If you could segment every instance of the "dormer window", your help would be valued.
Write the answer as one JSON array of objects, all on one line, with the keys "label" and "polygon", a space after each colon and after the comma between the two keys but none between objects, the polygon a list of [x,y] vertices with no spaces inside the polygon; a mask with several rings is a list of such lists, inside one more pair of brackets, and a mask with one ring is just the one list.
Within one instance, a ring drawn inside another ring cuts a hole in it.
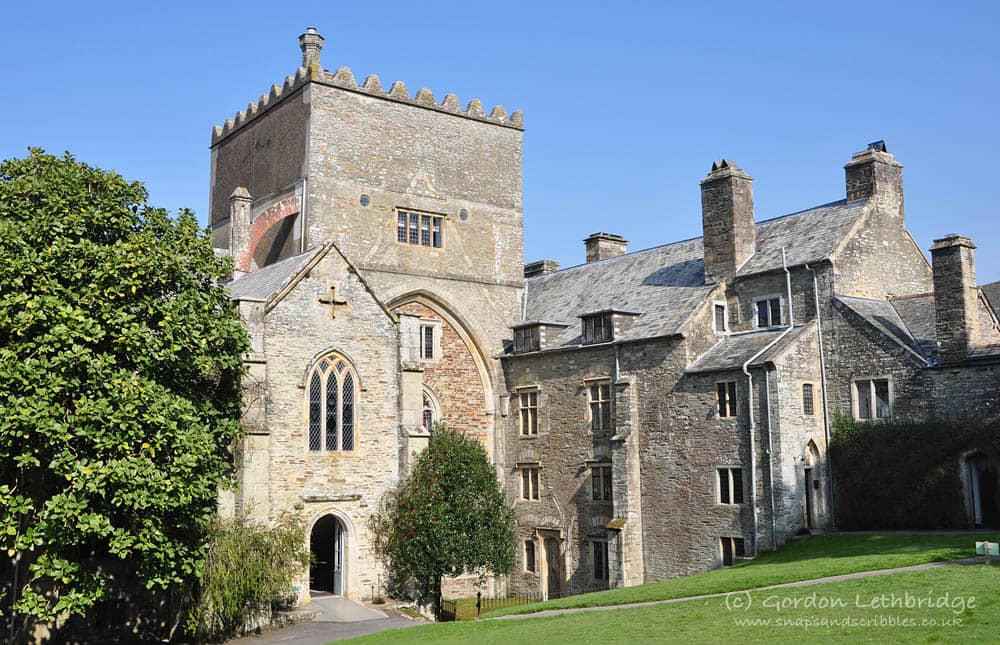
[{"label": "dormer window", "polygon": [[539,326],[533,326],[531,327],[525,327],[514,329],[514,353],[522,353],[538,351],[540,347],[540,330]]},{"label": "dormer window", "polygon": [[567,325],[558,322],[542,321],[526,321],[512,325],[514,339],[513,346],[513,353],[518,354],[543,351],[547,348],[547,341],[557,341],[560,335]]},{"label": "dormer window", "polygon": [[610,312],[591,315],[583,318],[583,344],[592,344],[612,341],[614,338],[614,315]]}]

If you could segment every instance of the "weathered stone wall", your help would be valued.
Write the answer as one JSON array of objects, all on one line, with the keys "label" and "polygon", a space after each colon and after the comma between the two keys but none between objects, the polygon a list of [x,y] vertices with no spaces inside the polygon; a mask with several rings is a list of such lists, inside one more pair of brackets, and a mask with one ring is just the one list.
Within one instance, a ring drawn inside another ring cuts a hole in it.
[{"label": "weathered stone wall", "polygon": [[933,399],[932,404],[932,415],[939,417],[961,417],[992,418],[1000,416],[1000,364],[995,360],[990,363],[977,365],[973,364],[928,370],[928,379]]},{"label": "weathered stone wall", "polygon": [[[265,318],[264,350],[267,378],[267,429],[269,433],[268,469],[270,518],[299,507],[310,525],[328,512],[336,515],[348,529],[346,594],[356,598],[369,592],[381,569],[373,557],[367,521],[385,491],[397,482],[400,443],[398,413],[399,391],[397,326],[335,250],[331,251]],[[330,351],[340,352],[356,368],[359,388],[356,392],[357,417],[354,452],[309,451],[305,378],[317,358]],[[327,296],[329,284],[349,303],[338,307],[336,318],[331,318],[330,306],[319,303],[319,298]],[[308,589],[307,580],[303,579],[301,588]]]},{"label": "weathered stone wall", "polygon": [[247,188],[254,199],[262,199],[286,189],[304,176],[305,168],[310,109],[307,100],[307,91],[299,90],[243,128],[213,146],[211,156],[212,175],[210,193],[210,225],[213,229],[213,245],[218,248],[229,248],[228,220],[228,197],[238,185]]},{"label": "weathered stone wall", "polygon": [[901,217],[895,217],[875,208],[869,212],[860,228],[833,260],[836,268],[835,281],[836,294],[873,299],[883,299],[889,296],[914,295],[933,291],[931,269],[925,257],[903,226]]},{"label": "weathered stone wall", "polygon": [[[510,397],[503,423],[502,441],[505,454],[504,476],[508,499],[516,509],[518,558],[510,582],[512,590],[536,592],[543,588],[546,572],[539,563],[538,573],[525,572],[523,543],[536,538],[539,555],[543,547],[538,531],[552,531],[560,535],[562,560],[559,566],[563,593],[578,593],[604,587],[593,579],[588,538],[608,539],[613,537],[605,527],[615,514],[610,501],[593,501],[589,462],[599,455],[610,455],[610,432],[592,433],[587,386],[598,378],[609,384],[614,375],[614,349],[606,345],[569,352],[557,352],[527,355],[504,361],[506,386]],[[538,388],[538,436],[520,435],[517,391],[523,388]],[[539,501],[521,499],[521,476],[516,464],[536,464],[541,468]]]},{"label": "weathered stone wall", "polygon": [[[762,450],[762,477],[773,476],[774,494],[774,538],[772,542],[770,493],[765,486],[766,508],[761,528],[762,549],[782,544],[808,524],[806,516],[806,496],[810,494],[813,505],[811,528],[829,528],[829,493],[826,466],[827,446],[823,412],[823,397],[817,327],[814,321],[797,336],[795,341],[775,359],[773,368],[768,373],[768,403],[762,427],[763,443],[767,444],[770,431],[770,450]],[[805,384],[812,385],[812,414],[806,414],[803,389]],[[810,482],[805,479],[805,468],[812,468]]]}]

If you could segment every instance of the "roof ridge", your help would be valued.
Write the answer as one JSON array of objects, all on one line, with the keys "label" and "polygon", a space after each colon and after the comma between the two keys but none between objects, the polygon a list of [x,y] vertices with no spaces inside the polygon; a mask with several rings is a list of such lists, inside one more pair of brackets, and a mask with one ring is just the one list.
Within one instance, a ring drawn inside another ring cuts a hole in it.
[{"label": "roof ridge", "polygon": [[[701,240],[704,236],[697,236],[665,243],[646,248],[633,251],[616,256],[570,266],[551,272],[528,278],[533,281],[542,280],[548,277],[580,268],[622,259],[628,257],[634,257],[640,254],[661,249],[672,246]],[[839,205],[846,205],[854,203],[861,204],[867,200],[855,200],[851,202],[845,199],[841,199],[806,208],[795,212],[761,220],[755,220],[755,227],[763,224],[767,224],[789,218],[803,215],[810,212]]]}]

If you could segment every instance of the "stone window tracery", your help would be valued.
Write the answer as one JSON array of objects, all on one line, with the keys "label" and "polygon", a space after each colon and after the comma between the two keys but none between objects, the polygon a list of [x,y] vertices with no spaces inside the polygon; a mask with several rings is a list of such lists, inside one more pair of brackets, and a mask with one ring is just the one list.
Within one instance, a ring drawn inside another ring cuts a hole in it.
[{"label": "stone window tracery", "polygon": [[356,401],[357,379],[353,370],[344,358],[335,353],[322,357],[313,368],[307,382],[308,422],[309,451],[354,451],[356,442]]}]

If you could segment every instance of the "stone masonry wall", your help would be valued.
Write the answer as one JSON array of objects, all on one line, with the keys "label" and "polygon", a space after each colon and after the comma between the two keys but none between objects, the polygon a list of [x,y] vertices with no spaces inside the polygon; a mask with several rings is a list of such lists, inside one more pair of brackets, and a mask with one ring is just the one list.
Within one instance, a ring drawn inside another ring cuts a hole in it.
[{"label": "stone masonry wall", "polygon": [[[783,544],[806,525],[806,494],[810,495],[813,503],[812,529],[829,527],[829,496],[826,463],[827,450],[822,401],[822,379],[820,371],[819,346],[816,323],[812,322],[775,361],[774,368],[769,371],[769,403],[763,434],[765,443],[770,429],[771,457],[764,456],[762,474],[767,477],[767,467],[773,465],[775,538],[771,541],[770,508],[766,512],[766,523],[761,526],[762,548]],[[812,386],[812,414],[806,414],[803,387],[806,383]],[[804,469],[812,467],[812,479],[806,484]],[[820,482],[818,490],[813,482]],[[764,503],[770,505],[770,497]]]},{"label": "stone masonry wall", "polygon": [[210,193],[210,211],[209,222],[213,229],[213,245],[218,248],[229,248],[228,219],[229,215],[228,198],[238,185],[247,188],[254,199],[261,199],[284,190],[304,176],[305,168],[309,114],[310,110],[303,91],[289,97],[250,124],[214,146],[211,155],[212,175]]},{"label": "stone masonry wall", "polygon": [[[504,361],[506,384],[510,397],[503,423],[502,438],[505,459],[504,478],[508,499],[516,510],[518,559],[510,582],[511,590],[537,592],[543,588],[546,571],[540,567],[537,574],[525,571],[523,543],[527,540],[537,540],[538,553],[542,551],[542,541],[538,539],[538,529],[556,531],[561,537],[561,561],[559,566],[563,592],[578,593],[604,587],[593,580],[588,537],[612,538],[604,527],[613,517],[612,502],[592,501],[590,471],[587,462],[596,456],[609,454],[610,434],[591,432],[587,386],[597,378],[609,384],[614,372],[614,349],[606,345],[567,352],[554,352],[521,356]],[[538,436],[520,435],[517,393],[522,388],[538,388]],[[521,499],[521,478],[517,463],[537,463],[541,467],[539,501]]]},{"label": "stone masonry wall", "polygon": [[492,411],[487,409],[486,391],[473,355],[474,349],[469,347],[456,330],[444,316],[422,303],[409,303],[398,307],[400,311],[420,316],[424,320],[440,322],[441,327],[440,356],[430,361],[423,361],[423,384],[433,392],[441,406],[441,419],[451,428],[476,438],[492,453],[491,435]]},{"label": "stone masonry wall", "polygon": [[[300,507],[309,525],[326,513],[333,513],[348,527],[347,578],[345,588],[351,598],[369,593],[380,569],[372,554],[367,522],[384,492],[397,483],[400,439],[398,416],[398,339],[396,325],[333,249],[265,318],[264,352],[267,362],[267,423],[270,434],[270,454],[268,462],[271,516]],[[344,355],[355,367],[360,387],[356,392],[357,420],[355,432],[356,449],[351,452],[309,451],[308,439],[305,377],[317,358],[332,349]],[[336,318],[331,318],[329,306],[317,302],[332,283],[349,304],[338,307]]]}]

